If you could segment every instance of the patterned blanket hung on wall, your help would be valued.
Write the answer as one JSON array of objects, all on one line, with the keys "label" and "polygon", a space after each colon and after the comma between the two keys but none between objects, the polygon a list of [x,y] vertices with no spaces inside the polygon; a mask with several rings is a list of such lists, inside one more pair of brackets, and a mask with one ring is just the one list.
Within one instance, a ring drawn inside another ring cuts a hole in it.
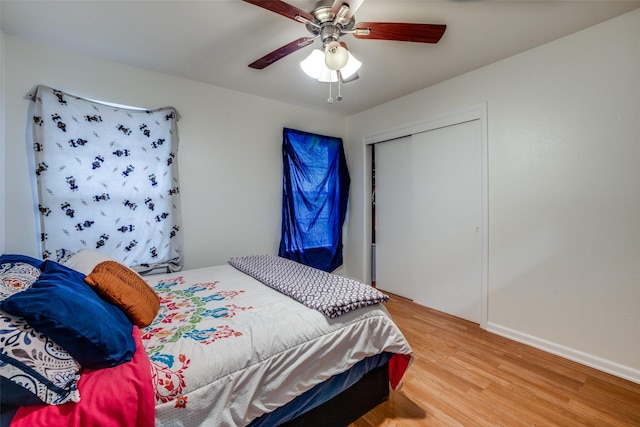
[{"label": "patterned blanket hung on wall", "polygon": [[182,265],[181,217],[177,159],[178,144],[177,111],[171,107],[149,110],[120,108],[80,98],[40,84],[27,95],[31,101],[35,174],[40,216],[42,257],[58,261],[66,254],[86,247],[99,249],[115,259],[142,273],[148,272],[177,271]]}]

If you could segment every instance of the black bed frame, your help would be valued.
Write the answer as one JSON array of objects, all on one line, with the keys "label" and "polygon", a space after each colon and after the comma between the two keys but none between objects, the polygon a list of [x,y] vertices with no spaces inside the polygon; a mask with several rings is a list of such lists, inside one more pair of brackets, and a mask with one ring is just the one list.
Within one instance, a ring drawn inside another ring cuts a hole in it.
[{"label": "black bed frame", "polygon": [[363,376],[358,382],[326,402],[281,425],[283,427],[334,427],[347,426],[389,398],[389,370],[388,363],[372,370]]}]

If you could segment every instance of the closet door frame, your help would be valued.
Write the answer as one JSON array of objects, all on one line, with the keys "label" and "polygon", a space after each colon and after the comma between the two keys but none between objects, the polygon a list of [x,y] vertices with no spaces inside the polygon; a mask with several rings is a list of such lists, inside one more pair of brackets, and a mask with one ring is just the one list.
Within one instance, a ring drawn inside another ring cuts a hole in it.
[{"label": "closet door frame", "polygon": [[[480,122],[481,158],[481,262],[481,277],[480,326],[486,330],[488,319],[488,173],[488,153],[487,104],[483,103],[459,111],[404,124],[375,133],[364,138],[365,157],[368,161],[365,171],[365,189],[366,195],[365,200],[371,200],[371,152],[373,144],[400,138],[419,133],[476,120]],[[364,247],[363,259],[367,260],[365,267],[370,273],[372,262],[372,214],[371,203],[366,203],[365,211],[367,217],[364,222],[366,241]]]}]

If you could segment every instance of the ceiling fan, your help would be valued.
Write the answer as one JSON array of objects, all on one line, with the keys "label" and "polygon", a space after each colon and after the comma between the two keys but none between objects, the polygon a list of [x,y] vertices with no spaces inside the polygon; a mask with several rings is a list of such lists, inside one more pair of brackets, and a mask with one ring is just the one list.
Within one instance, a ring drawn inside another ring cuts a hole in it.
[{"label": "ceiling fan", "polygon": [[[242,0],[271,11],[298,22],[305,24],[307,29],[312,35],[295,40],[271,52],[251,63],[249,67],[256,69],[263,69],[290,54],[311,44],[315,39],[320,39],[325,50],[325,57],[326,65],[332,70],[339,72],[343,67],[346,60],[348,49],[345,43],[340,41],[341,36],[350,34],[359,39],[386,40],[427,43],[437,43],[446,30],[446,25],[432,24],[373,22],[362,22],[356,23],[354,14],[365,0],[329,0],[321,1],[311,12],[307,12],[280,0]],[[347,81],[344,75],[337,73],[341,80]],[[323,81],[336,81],[334,80],[319,80]]]}]

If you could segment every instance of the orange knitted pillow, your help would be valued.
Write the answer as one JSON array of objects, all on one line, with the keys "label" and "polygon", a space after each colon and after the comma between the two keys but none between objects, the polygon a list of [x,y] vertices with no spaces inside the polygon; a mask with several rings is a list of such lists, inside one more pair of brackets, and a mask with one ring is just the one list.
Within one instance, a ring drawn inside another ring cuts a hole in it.
[{"label": "orange knitted pillow", "polygon": [[103,261],[97,265],[85,280],[102,298],[116,305],[126,314],[130,321],[140,327],[145,327],[152,323],[159,310],[159,298],[138,273],[115,261]]}]

